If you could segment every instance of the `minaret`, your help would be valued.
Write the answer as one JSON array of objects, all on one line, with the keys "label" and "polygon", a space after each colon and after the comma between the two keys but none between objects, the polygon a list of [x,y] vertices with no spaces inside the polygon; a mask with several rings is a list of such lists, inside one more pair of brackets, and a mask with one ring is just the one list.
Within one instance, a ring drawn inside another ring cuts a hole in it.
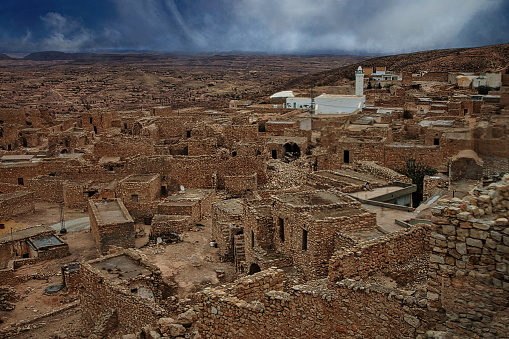
[{"label": "minaret", "polygon": [[355,77],[356,81],[355,86],[355,95],[358,96],[363,96],[364,80],[364,74],[361,66],[359,66],[357,70],[355,72]]}]

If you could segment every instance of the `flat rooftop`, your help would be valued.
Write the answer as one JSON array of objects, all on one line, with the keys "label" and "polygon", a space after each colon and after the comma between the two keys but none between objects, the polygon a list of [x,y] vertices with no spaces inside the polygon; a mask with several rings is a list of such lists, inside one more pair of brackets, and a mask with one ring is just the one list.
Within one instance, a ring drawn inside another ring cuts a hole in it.
[{"label": "flat rooftop", "polygon": [[120,205],[118,200],[107,200],[103,201],[94,202],[94,203],[99,213],[99,216],[103,224],[107,224],[121,222],[127,222],[132,221],[129,215],[129,219],[125,214],[124,211]]},{"label": "flat rooftop", "polygon": [[318,211],[313,213],[312,216],[315,220],[322,220],[330,218],[338,218],[342,217],[358,215],[360,214],[367,213],[368,211],[360,208],[350,207],[343,207],[345,208],[337,207],[339,208],[335,208],[323,210]]},{"label": "flat rooftop", "polygon": [[1,159],[2,162],[10,162],[27,161],[31,161],[34,156],[35,155],[3,155]]},{"label": "flat rooftop", "polygon": [[196,200],[201,200],[211,194],[215,190],[209,189],[200,189],[186,188],[185,190],[180,192],[176,194],[171,195],[165,198],[165,201],[169,201]]},{"label": "flat rooftop", "polygon": [[378,187],[374,188],[370,191],[361,191],[349,193],[349,195],[366,200],[367,200],[386,194],[398,191],[404,189],[404,187],[396,186],[387,186],[383,187]]},{"label": "flat rooftop", "polygon": [[376,206],[368,204],[362,204],[362,207],[376,214],[377,226],[387,233],[391,233],[405,229],[405,228],[401,226],[396,224],[395,219],[404,221],[412,219],[416,217],[418,213],[400,210],[384,207]]},{"label": "flat rooftop", "polygon": [[215,203],[214,206],[229,213],[230,214],[239,215],[243,213],[243,206],[241,200],[242,199],[228,199]]},{"label": "flat rooftop", "polygon": [[13,234],[8,234],[1,236],[0,237],[0,243],[8,243],[12,241],[16,241],[29,238],[30,237],[34,237],[41,234],[46,233],[52,233],[56,232],[52,229],[48,227],[44,226],[35,226],[26,229],[17,231],[12,233]]},{"label": "flat rooftop", "polygon": [[124,182],[133,182],[137,183],[142,182],[149,182],[153,180],[157,175],[158,174],[144,174],[140,175],[135,175],[128,177],[124,179]]},{"label": "flat rooftop", "polygon": [[371,174],[366,173],[362,173],[351,170],[345,170],[325,171],[320,171],[314,172],[316,176],[321,176],[327,178],[354,185],[362,185],[366,182],[375,183],[375,182],[380,185],[384,185],[388,184],[388,182]]},{"label": "flat rooftop", "polygon": [[31,238],[31,242],[38,248],[43,248],[57,246],[63,245],[64,243],[54,235],[46,235],[48,236],[43,236]]},{"label": "flat rooftop", "polygon": [[96,269],[101,271],[111,278],[119,278],[125,280],[135,278],[141,275],[150,275],[152,272],[128,256],[124,255],[119,256],[113,257],[99,262],[93,263],[90,265]]},{"label": "flat rooftop", "polygon": [[298,207],[314,206],[329,205],[338,204],[344,202],[349,202],[347,201],[352,198],[345,197],[341,197],[335,194],[325,191],[307,191],[309,192],[304,192],[283,194],[275,196],[275,198],[285,203]]}]

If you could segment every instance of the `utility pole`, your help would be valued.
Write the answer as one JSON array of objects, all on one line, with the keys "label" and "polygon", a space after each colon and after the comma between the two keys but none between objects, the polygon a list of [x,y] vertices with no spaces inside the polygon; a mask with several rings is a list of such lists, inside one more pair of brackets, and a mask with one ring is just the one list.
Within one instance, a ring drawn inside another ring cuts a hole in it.
[{"label": "utility pole", "polygon": [[66,234],[67,232],[67,230],[65,226],[64,213],[64,204],[62,200],[59,204],[60,214],[60,221],[61,225],[60,234]]}]

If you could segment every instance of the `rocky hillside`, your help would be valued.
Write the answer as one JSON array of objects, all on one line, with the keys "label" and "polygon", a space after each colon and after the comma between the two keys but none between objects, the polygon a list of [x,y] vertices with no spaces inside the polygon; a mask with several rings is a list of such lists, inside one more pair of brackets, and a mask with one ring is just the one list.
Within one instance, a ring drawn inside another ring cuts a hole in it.
[{"label": "rocky hillside", "polygon": [[14,59],[9,56],[5,54],[0,53],[0,60],[9,60]]},{"label": "rocky hillside", "polygon": [[426,51],[406,54],[386,56],[373,58],[347,66],[309,75],[302,76],[294,79],[287,83],[284,88],[308,88],[313,86],[338,85],[346,79],[353,79],[353,75],[355,70],[359,65],[364,67],[385,66],[389,69],[397,72],[404,71],[415,72],[424,70],[439,71],[450,71],[479,72],[491,70],[499,70],[505,67],[509,64],[509,43],[482,47],[470,48],[450,49]]}]

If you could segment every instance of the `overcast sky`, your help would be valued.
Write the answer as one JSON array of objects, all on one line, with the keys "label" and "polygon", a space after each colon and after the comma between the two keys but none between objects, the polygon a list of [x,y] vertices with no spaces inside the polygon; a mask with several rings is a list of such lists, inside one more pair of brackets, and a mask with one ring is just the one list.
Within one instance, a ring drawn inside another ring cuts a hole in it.
[{"label": "overcast sky", "polygon": [[99,52],[128,50],[172,52],[229,52],[233,51],[307,54],[311,53],[386,54],[445,48],[481,46],[509,42],[509,1],[505,0],[0,0],[0,52],[27,52],[53,50],[72,52],[85,51]]}]

